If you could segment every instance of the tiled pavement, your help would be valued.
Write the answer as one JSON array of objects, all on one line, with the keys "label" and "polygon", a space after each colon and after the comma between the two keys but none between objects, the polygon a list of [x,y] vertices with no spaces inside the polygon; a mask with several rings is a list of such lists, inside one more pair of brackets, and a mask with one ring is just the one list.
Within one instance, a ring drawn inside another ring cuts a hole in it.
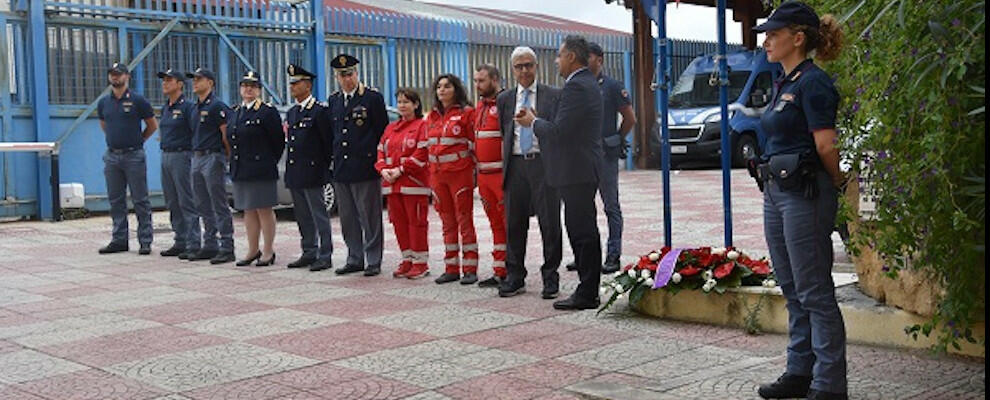
[{"label": "tiled pavement", "polygon": [[[129,253],[99,257],[95,250],[108,239],[108,216],[58,223],[22,222],[0,224],[0,366],[0,399],[529,399],[556,400],[585,398],[571,390],[596,383],[650,390],[645,398],[754,398],[756,383],[772,379],[782,370],[785,338],[779,335],[748,336],[739,330],[642,318],[623,311],[598,317],[592,312],[556,312],[536,294],[541,282],[532,273],[531,292],[512,299],[498,299],[493,290],[392,279],[389,275],[398,257],[391,231],[387,228],[385,274],[376,278],[346,277],[283,268],[296,253],[298,238],[293,221],[279,221],[276,267],[240,269]],[[851,345],[848,351],[852,398],[985,398],[983,363],[897,350]],[[720,178],[717,171],[685,171],[674,175],[674,238],[677,246],[721,243]],[[622,199],[626,220],[626,259],[661,245],[659,173],[646,171],[621,174]],[[759,196],[742,170],[734,173],[735,244],[756,254],[764,254]],[[156,213],[157,251],[171,244],[164,212]],[[476,215],[483,254],[490,249],[490,234],[479,206]],[[441,259],[439,225],[431,215],[432,260]],[[533,266],[539,263],[538,232],[534,221],[529,252]],[[574,288],[574,274],[564,273],[564,293]],[[342,264],[343,245],[337,233],[335,261]]]}]

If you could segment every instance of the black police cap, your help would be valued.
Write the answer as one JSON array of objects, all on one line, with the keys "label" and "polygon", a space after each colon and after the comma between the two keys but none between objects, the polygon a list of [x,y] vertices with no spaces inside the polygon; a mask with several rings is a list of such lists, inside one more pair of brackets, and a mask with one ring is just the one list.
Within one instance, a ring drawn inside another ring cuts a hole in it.
[{"label": "black police cap", "polygon": [[182,72],[174,70],[170,68],[165,71],[159,72],[157,74],[158,78],[163,79],[167,77],[173,78],[177,80],[184,81],[186,78],[186,74]]},{"label": "black police cap", "polygon": [[331,67],[338,71],[353,70],[359,62],[358,59],[348,54],[340,54],[335,57],[331,62]]},{"label": "black police cap", "polygon": [[185,77],[192,79],[192,78],[201,77],[209,79],[212,81],[215,81],[215,74],[211,71],[200,67],[196,69],[193,73],[187,73]]},{"label": "black police cap", "polygon": [[788,1],[781,4],[765,22],[752,29],[757,32],[765,32],[780,29],[792,25],[801,25],[816,28],[820,25],[820,19],[816,12],[808,5],[799,1]]},{"label": "black police cap", "polygon": [[289,82],[293,83],[304,80],[311,80],[316,77],[316,75],[305,69],[295,64],[289,64],[287,68],[287,73],[289,76]]},{"label": "black police cap", "polygon": [[114,62],[108,70],[108,74],[129,74],[129,70],[126,64],[119,62]]},{"label": "black police cap", "polygon": [[247,84],[260,86],[261,84],[260,77],[254,70],[250,70],[245,73],[245,75],[241,78],[240,83],[242,85]]}]

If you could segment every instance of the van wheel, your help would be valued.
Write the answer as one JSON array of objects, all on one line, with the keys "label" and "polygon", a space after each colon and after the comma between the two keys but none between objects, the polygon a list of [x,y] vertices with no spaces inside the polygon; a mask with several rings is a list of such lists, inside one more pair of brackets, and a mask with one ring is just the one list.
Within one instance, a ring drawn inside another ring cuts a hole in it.
[{"label": "van wheel", "polygon": [[745,167],[747,159],[758,156],[759,151],[757,142],[753,135],[746,133],[739,135],[734,148],[732,156],[733,166],[738,168]]},{"label": "van wheel", "polygon": [[332,184],[328,183],[329,184],[325,184],[323,192],[323,198],[328,214],[332,215],[336,214],[337,210],[337,205],[335,196],[335,192]]}]

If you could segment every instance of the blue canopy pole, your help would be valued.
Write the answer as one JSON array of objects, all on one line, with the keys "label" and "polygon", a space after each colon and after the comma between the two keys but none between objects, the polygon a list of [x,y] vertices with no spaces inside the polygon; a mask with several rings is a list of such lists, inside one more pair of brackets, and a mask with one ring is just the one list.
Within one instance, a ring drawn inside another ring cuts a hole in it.
[{"label": "blue canopy pole", "polygon": [[667,53],[668,41],[666,31],[666,0],[659,0],[656,4],[656,14],[654,18],[658,27],[658,50],[657,54],[658,60],[655,72],[659,91],[659,113],[661,132],[661,154],[664,226],[664,242],[667,247],[672,247],[672,231],[670,175],[670,139],[668,122],[669,102],[669,80],[667,74]]},{"label": "blue canopy pole", "polygon": [[728,109],[728,84],[726,30],[725,20],[726,16],[726,0],[718,0],[717,4],[718,34],[718,45],[719,97],[721,116],[720,126],[721,138],[721,155],[722,177],[725,243],[726,247],[732,246],[731,181],[731,146],[728,122],[729,118]]}]

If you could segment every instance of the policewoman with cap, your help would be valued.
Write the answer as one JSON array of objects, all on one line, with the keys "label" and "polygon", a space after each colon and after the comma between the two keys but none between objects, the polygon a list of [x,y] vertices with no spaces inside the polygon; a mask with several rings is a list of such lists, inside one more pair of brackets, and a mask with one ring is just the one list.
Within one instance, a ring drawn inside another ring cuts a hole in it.
[{"label": "policewoman with cap", "polygon": [[214,95],[215,77],[214,72],[198,67],[193,73],[187,75],[193,82],[193,89],[197,96],[196,111],[197,122],[193,137],[193,156],[191,173],[194,196],[203,224],[202,248],[197,252],[188,255],[188,260],[193,261],[209,259],[211,264],[219,264],[235,261],[234,248],[232,215],[227,203],[225,184],[225,175],[227,156],[231,151],[226,139],[228,106]]},{"label": "policewoman with cap", "polygon": [[[247,266],[253,263],[258,266],[271,266],[275,260],[273,245],[276,223],[276,218],[272,207],[277,204],[277,185],[278,175],[277,164],[282,155],[286,143],[280,114],[274,106],[261,100],[261,82],[256,71],[247,71],[240,81],[239,88],[242,102],[231,111],[226,134],[231,150],[229,171],[233,185],[234,207],[244,211],[244,223],[248,241],[248,250],[244,258],[236,262],[236,266]],[[261,236],[265,237],[263,249],[259,250],[259,240]]]},{"label": "policewoman with cap", "polygon": [[161,110],[159,128],[161,155],[161,176],[162,188],[170,219],[171,226],[174,233],[174,244],[168,249],[161,252],[162,257],[182,257],[188,252],[197,252],[200,246],[199,231],[199,216],[195,206],[190,179],[190,171],[192,159],[192,138],[197,120],[195,114],[195,102],[186,100],[184,93],[186,75],[171,68],[157,74],[162,81],[162,88],[166,101]]},{"label": "policewoman with cap", "polygon": [[347,264],[334,272],[338,274],[346,274],[364,271],[365,276],[379,275],[381,266],[383,246],[381,177],[374,166],[377,156],[377,148],[388,122],[383,95],[360,82],[357,72],[358,59],[350,55],[340,54],[331,61],[340,89],[331,95],[328,102],[333,130],[333,183],[338,206],[342,234],[348,249]]},{"label": "policewoman with cap", "polygon": [[781,63],[784,74],[775,84],[773,100],[761,118],[761,125],[768,136],[759,169],[764,185],[764,218],[765,234],[775,274],[787,301],[790,342],[788,346],[786,371],[776,382],[760,386],[758,392],[762,398],[847,399],[846,339],[843,319],[836,301],[831,271],[833,262],[831,235],[836,217],[838,188],[844,181],[838,162],[836,119],[839,97],[832,80],[810,57],[825,61],[837,58],[842,38],[838,22],[829,14],[820,19],[812,8],[802,2],[790,1],[780,5],[767,21],[753,29],[767,34],[764,43],[768,61]]},{"label": "policewoman with cap", "polygon": [[[150,255],[153,235],[151,206],[148,197],[146,158],[143,146],[145,140],[157,130],[158,126],[152,107],[145,98],[129,89],[129,69],[122,63],[115,63],[108,69],[108,79],[111,86],[111,93],[99,100],[97,110],[101,127],[105,134],[107,150],[103,157],[108,200],[110,204],[110,214],[113,222],[112,239],[108,245],[99,249],[100,254],[123,252],[129,250],[126,192],[130,190],[138,223],[139,255]],[[145,128],[141,129],[141,121],[145,122]]]},{"label": "policewoman with cap", "polygon": [[310,271],[320,271],[332,268],[332,242],[330,218],[324,199],[324,188],[330,181],[331,176],[330,167],[332,152],[332,132],[328,110],[325,104],[316,100],[312,95],[314,74],[297,65],[291,64],[287,68],[291,93],[296,103],[288,112],[286,117],[288,140],[288,146],[285,177],[285,186],[290,190],[293,200],[295,217],[300,234],[302,253],[299,258],[288,265],[289,269],[309,267]]}]

